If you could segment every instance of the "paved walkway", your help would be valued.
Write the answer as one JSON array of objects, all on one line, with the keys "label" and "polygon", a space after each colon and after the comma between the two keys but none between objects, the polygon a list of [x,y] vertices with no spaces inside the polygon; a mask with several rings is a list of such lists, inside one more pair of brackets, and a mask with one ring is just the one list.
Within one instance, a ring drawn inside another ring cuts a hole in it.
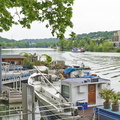
[{"label": "paved walkway", "polygon": [[[77,120],[95,120],[94,116],[95,118],[94,114],[94,110],[92,109],[95,107],[89,107],[88,109],[82,110],[78,110],[78,113],[81,117],[81,118]],[[84,117],[82,117],[82,116],[83,116]]]}]

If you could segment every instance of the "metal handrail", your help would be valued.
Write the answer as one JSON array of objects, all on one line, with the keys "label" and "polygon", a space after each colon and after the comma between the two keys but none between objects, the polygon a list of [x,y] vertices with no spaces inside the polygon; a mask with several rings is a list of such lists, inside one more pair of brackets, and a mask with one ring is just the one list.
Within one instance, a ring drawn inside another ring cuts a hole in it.
[{"label": "metal handrail", "polygon": [[38,66],[34,66],[35,68],[44,78],[56,91],[58,93],[59,93],[60,96],[67,102],[69,101],[64,97],[62,95],[54,86],[42,73],[37,67]]}]

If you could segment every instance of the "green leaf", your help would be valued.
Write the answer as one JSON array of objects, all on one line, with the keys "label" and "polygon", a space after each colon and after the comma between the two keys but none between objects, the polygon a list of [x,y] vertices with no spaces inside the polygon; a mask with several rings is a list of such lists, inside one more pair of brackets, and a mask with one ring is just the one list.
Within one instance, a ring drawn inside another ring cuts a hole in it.
[{"label": "green leaf", "polygon": [[[28,29],[32,28],[30,27],[32,23],[33,22],[35,21],[44,22],[45,20],[49,23],[45,26],[48,28],[50,27],[51,31],[51,34],[54,35],[56,34],[57,37],[61,39],[62,38],[64,38],[64,35],[66,31],[67,27],[71,27],[72,29],[73,25],[71,20],[72,14],[72,7],[74,0],[51,0],[53,1],[47,0],[43,1],[33,0],[1,0],[0,5],[0,28],[1,28],[0,32],[4,31],[2,30],[8,31],[13,24],[18,24],[18,23],[22,25],[23,27],[27,27]],[[20,8],[20,12],[19,10],[13,14],[9,12],[9,8],[13,8],[17,10],[18,9]],[[18,16],[19,18],[19,20],[17,21],[13,18],[16,18],[13,16]]]}]

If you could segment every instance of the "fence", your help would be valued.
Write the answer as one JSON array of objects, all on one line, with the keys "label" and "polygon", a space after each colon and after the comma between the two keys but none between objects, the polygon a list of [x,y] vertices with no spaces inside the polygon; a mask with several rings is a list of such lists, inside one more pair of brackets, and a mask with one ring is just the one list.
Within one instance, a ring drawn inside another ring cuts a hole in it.
[{"label": "fence", "polygon": [[[36,100],[35,96],[34,87],[30,86],[31,85],[25,84],[23,82],[22,87],[22,103],[21,105],[22,107],[18,109],[9,110],[5,110],[1,111],[0,112],[1,113],[3,114],[0,114],[0,118],[2,118],[2,120],[40,120],[41,118],[45,120],[47,119],[52,120],[75,120],[79,119],[82,120],[82,119],[84,120],[84,108],[83,110],[83,114],[81,116],[79,115],[74,116],[74,112],[72,117],[70,114],[69,116],[67,115],[63,114],[68,112],[69,113],[73,111],[72,110],[70,106],[69,106],[64,109],[65,108],[61,108],[61,111],[65,111],[63,112],[57,112],[55,108],[54,108],[50,105],[43,105],[43,104],[40,100]],[[67,111],[68,109],[71,110],[70,112]],[[58,106],[60,105],[59,103]],[[78,107],[80,107],[79,105]],[[62,103],[61,104],[62,106]]]}]

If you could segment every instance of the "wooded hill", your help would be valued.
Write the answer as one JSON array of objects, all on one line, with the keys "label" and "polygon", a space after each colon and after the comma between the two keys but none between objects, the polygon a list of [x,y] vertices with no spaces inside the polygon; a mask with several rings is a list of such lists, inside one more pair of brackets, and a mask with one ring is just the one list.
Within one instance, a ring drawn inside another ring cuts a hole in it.
[{"label": "wooded hill", "polygon": [[0,42],[7,42],[5,43],[9,42],[7,43],[11,42],[15,42],[15,40],[12,40],[5,38],[0,37]]},{"label": "wooded hill", "polygon": [[43,42],[58,42],[58,39],[54,38],[47,38],[49,39],[45,38],[46,39],[28,39],[18,40],[22,42],[23,41],[24,42],[25,41],[30,43]]},{"label": "wooded hill", "polygon": [[91,38],[92,39],[96,39],[103,38],[107,40],[107,39],[111,39],[113,35],[116,31],[108,31],[110,32],[106,31],[102,32],[103,31],[100,31],[96,32],[91,32],[87,34],[86,33],[82,34],[78,34],[77,37],[77,39],[81,39],[85,37]]},{"label": "wooded hill", "polygon": [[[87,34],[87,33],[82,34],[78,34],[76,38],[74,39],[81,39],[85,37],[87,37],[93,39],[105,38],[107,41],[107,39],[111,39],[114,33],[115,32],[117,31],[105,31],[101,32],[103,31],[99,31],[97,32],[91,32]],[[50,43],[54,42],[58,42],[58,39],[54,38],[46,38],[44,39],[24,39],[17,41],[20,42],[27,42],[31,43],[42,42],[50,42],[48,43],[52,42]],[[17,40],[13,40],[12,38],[12,40],[5,38],[0,37],[0,42],[7,42],[5,43],[10,42],[14,42]],[[70,37],[69,39],[71,39]]]}]

